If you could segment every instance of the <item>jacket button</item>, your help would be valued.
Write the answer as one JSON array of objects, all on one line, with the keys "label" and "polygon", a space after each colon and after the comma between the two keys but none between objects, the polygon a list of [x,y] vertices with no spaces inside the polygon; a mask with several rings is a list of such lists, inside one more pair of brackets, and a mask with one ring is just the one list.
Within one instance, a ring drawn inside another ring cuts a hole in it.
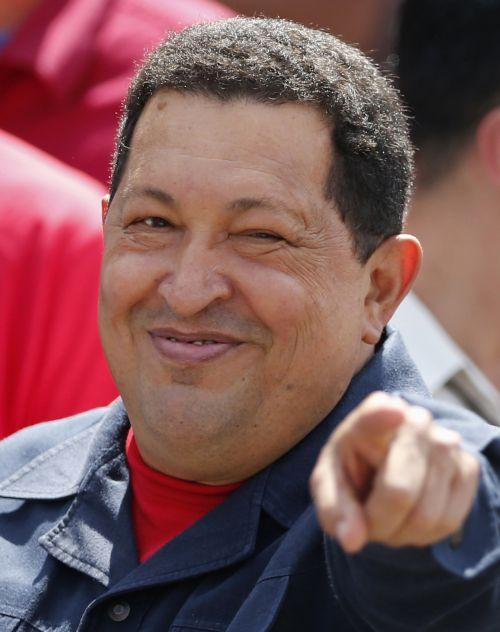
[{"label": "jacket button", "polygon": [[126,620],[130,613],[130,605],[125,601],[121,601],[113,604],[108,607],[107,612],[110,619],[116,622],[120,622]]}]

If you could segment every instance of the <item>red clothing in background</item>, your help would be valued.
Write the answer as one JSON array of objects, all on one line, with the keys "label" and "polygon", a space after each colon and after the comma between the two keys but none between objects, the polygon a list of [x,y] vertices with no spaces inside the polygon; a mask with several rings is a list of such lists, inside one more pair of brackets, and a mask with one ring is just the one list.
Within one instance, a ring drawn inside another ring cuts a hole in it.
[{"label": "red clothing in background", "polygon": [[0,438],[26,425],[67,415],[110,402],[117,394],[102,352],[97,328],[97,298],[102,245],[100,210],[101,185],[19,140],[0,130]]},{"label": "red clothing in background", "polygon": [[168,31],[177,30],[196,22],[234,15],[231,11],[211,0],[42,0],[39,6],[13,36],[0,52],[0,127],[106,183],[120,106],[134,70],[134,62],[142,60],[144,53],[161,40]]},{"label": "red clothing in background", "polygon": [[132,430],[130,430],[126,441],[126,455],[130,473],[132,492],[132,507],[134,530],[140,562],[142,563],[160,548],[226,499],[230,493],[237,489],[242,483],[215,486],[186,481],[168,476],[149,467],[142,459]]}]

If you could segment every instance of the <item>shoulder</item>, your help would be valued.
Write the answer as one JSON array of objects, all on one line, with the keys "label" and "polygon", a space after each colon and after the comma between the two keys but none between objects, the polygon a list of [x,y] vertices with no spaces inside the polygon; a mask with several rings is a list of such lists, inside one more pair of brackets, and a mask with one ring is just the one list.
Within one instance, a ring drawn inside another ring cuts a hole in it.
[{"label": "shoulder", "polygon": [[6,163],[0,174],[0,180],[2,184],[2,196],[7,185],[18,193],[22,191],[22,185],[26,186],[27,173],[29,176],[29,180],[41,188],[55,194],[62,185],[65,190],[71,191],[73,188],[73,196],[76,201],[81,194],[96,197],[102,196],[105,192],[103,185],[84,173],[62,162],[46,152],[3,130],[0,130],[0,158]]},{"label": "shoulder", "polygon": [[21,430],[0,442],[0,487],[15,473],[29,465],[39,463],[69,449],[70,446],[77,446],[77,451],[82,457],[86,451],[82,448],[88,444],[99,424],[109,409],[105,407],[95,409],[60,420],[41,423]]},{"label": "shoulder", "polygon": [[[62,226],[72,226],[74,232],[89,234],[100,239],[101,222],[100,211],[100,200],[105,191],[102,185],[35,147],[0,130],[0,159],[2,166],[0,173],[0,222],[9,227],[9,235],[15,230],[27,235],[33,232],[59,231]],[[15,220],[17,216],[22,211],[23,221],[20,226]]]}]

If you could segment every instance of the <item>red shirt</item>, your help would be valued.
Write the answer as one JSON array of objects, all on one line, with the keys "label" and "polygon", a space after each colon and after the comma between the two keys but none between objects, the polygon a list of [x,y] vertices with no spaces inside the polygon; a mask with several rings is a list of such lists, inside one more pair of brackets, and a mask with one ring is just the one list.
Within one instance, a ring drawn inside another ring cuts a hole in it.
[{"label": "red shirt", "polygon": [[226,499],[230,493],[238,488],[242,483],[213,486],[182,480],[165,475],[149,467],[142,459],[132,430],[130,430],[126,441],[126,455],[130,472],[132,491],[132,509],[134,530],[140,562],[142,563],[160,548]]},{"label": "red shirt", "polygon": [[93,407],[109,403],[117,393],[102,352],[97,325],[97,302],[102,243],[100,204],[103,189],[101,185],[21,141],[0,130],[0,438],[26,425],[69,415]]},{"label": "red shirt", "polygon": [[231,11],[211,0],[44,0],[0,52],[0,127],[104,182],[108,181],[110,160],[120,107],[134,71],[134,62],[142,59],[146,51],[162,40],[168,31],[177,30],[196,22],[234,15]]}]

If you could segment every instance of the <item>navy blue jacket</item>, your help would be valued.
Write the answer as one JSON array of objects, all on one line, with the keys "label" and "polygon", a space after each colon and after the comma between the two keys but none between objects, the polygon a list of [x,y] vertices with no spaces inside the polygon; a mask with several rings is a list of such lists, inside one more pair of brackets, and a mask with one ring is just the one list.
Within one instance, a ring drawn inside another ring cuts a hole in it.
[{"label": "navy blue jacket", "polygon": [[[445,408],[425,399],[425,389],[397,334],[391,334],[365,368],[356,376],[336,409],[295,448],[244,484],[224,502],[142,564],[138,563],[131,522],[129,477],[124,454],[124,442],[129,423],[122,403],[22,431],[0,444],[0,631],[33,632],[99,631],[244,632],[327,632],[357,630],[404,631],[408,630],[475,631],[500,630],[500,583],[498,578],[500,487],[496,476],[500,470],[500,440],[498,431],[465,412]],[[359,555],[347,556],[320,531],[308,493],[308,479],[322,444],[345,415],[374,389],[403,392],[411,401],[428,406],[445,425],[460,429],[470,450],[481,452],[482,478],[480,490],[458,546],[446,540],[426,549],[393,549],[369,544]]]}]

